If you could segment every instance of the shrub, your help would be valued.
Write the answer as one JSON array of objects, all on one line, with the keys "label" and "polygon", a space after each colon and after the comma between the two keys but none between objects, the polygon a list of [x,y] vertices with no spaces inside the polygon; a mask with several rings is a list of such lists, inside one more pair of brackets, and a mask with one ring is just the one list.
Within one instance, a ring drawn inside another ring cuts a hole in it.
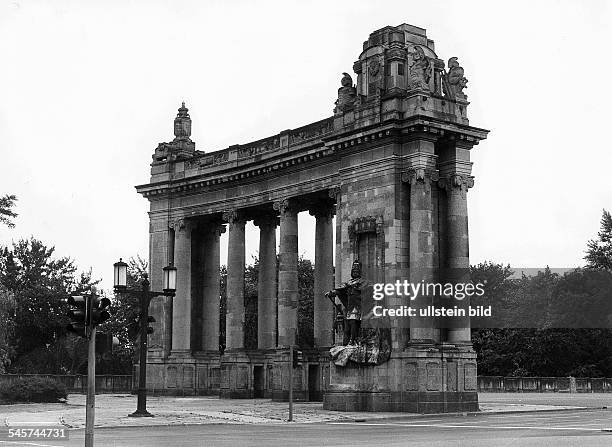
[{"label": "shrub", "polygon": [[67,393],[64,385],[50,378],[28,377],[24,377],[9,383],[0,384],[0,400],[8,402],[61,402],[67,398]]}]

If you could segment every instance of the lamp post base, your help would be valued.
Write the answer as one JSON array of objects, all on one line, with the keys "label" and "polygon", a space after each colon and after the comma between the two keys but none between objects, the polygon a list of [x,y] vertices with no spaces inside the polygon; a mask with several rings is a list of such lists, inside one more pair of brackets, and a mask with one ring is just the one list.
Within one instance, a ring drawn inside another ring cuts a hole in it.
[{"label": "lamp post base", "polygon": [[128,417],[154,417],[154,415],[145,410],[138,410],[130,414],[128,414]]}]

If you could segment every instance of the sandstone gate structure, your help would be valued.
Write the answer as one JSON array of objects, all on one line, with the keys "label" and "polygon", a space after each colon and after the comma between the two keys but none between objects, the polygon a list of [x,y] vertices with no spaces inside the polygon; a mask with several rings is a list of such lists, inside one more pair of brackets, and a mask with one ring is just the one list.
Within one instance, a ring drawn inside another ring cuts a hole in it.
[{"label": "sandstone gate structure", "polygon": [[[329,360],[329,348],[334,344],[334,308],[323,292],[347,280],[353,259],[360,258],[365,278],[375,282],[418,281],[423,272],[446,268],[467,269],[469,264],[466,192],[472,185],[470,151],[489,131],[468,125],[464,70],[453,56],[446,65],[437,55],[424,29],[404,24],[373,31],[353,67],[357,83],[345,72],[332,117],[253,142],[211,152],[197,151],[191,139],[191,119],[183,103],[174,122],[174,141],[159,144],[153,156],[150,181],[136,190],[150,201],[150,264],[152,287],[160,290],[162,267],[172,262],[178,268],[176,297],[155,299],[150,310],[156,319],[148,350],[148,387],[155,392],[173,394],[218,394],[224,398],[269,397],[280,401],[288,398],[289,346],[296,343],[298,288],[298,212],[308,212],[316,218],[315,250],[314,349],[304,349],[304,363],[293,372],[297,399],[323,400],[327,409],[348,410],[430,412],[477,410],[476,356],[471,346],[469,320],[460,328],[445,330],[399,318],[391,321],[391,356],[382,365],[336,365]],[[245,223],[251,219],[260,230],[257,350],[244,349],[244,311]],[[220,234],[228,230],[226,350],[219,353]],[[278,254],[276,227],[281,226]],[[333,231],[337,236],[333,260]],[[390,304],[406,304],[390,297]],[[276,255],[281,259],[276,276]]]}]

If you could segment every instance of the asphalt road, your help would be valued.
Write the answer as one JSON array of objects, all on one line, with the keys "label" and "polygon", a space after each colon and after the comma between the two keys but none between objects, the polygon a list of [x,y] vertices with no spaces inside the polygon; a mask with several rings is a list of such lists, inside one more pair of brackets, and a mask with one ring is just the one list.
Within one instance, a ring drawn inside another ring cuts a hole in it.
[{"label": "asphalt road", "polygon": [[[219,424],[183,426],[132,427],[95,429],[95,446],[131,447],[152,446],[192,447],[199,446],[358,446],[362,445],[409,446],[467,446],[471,447],[532,446],[612,446],[612,410],[576,411],[502,414],[485,414],[470,416],[439,416],[398,419],[374,422],[344,422],[317,424],[280,424],[271,425]],[[6,440],[0,441],[0,446],[84,446],[84,430],[75,430],[70,433],[70,441],[58,444],[36,439],[22,443]]]}]

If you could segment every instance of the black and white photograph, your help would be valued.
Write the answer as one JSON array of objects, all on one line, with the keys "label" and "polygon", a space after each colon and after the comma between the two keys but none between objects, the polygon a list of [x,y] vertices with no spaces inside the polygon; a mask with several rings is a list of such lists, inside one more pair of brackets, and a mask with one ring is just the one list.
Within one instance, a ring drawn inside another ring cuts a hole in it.
[{"label": "black and white photograph", "polygon": [[612,437],[612,151],[609,147],[612,2],[605,0],[466,1],[366,0],[0,0],[0,446],[98,447],[317,446],[611,446]]}]

